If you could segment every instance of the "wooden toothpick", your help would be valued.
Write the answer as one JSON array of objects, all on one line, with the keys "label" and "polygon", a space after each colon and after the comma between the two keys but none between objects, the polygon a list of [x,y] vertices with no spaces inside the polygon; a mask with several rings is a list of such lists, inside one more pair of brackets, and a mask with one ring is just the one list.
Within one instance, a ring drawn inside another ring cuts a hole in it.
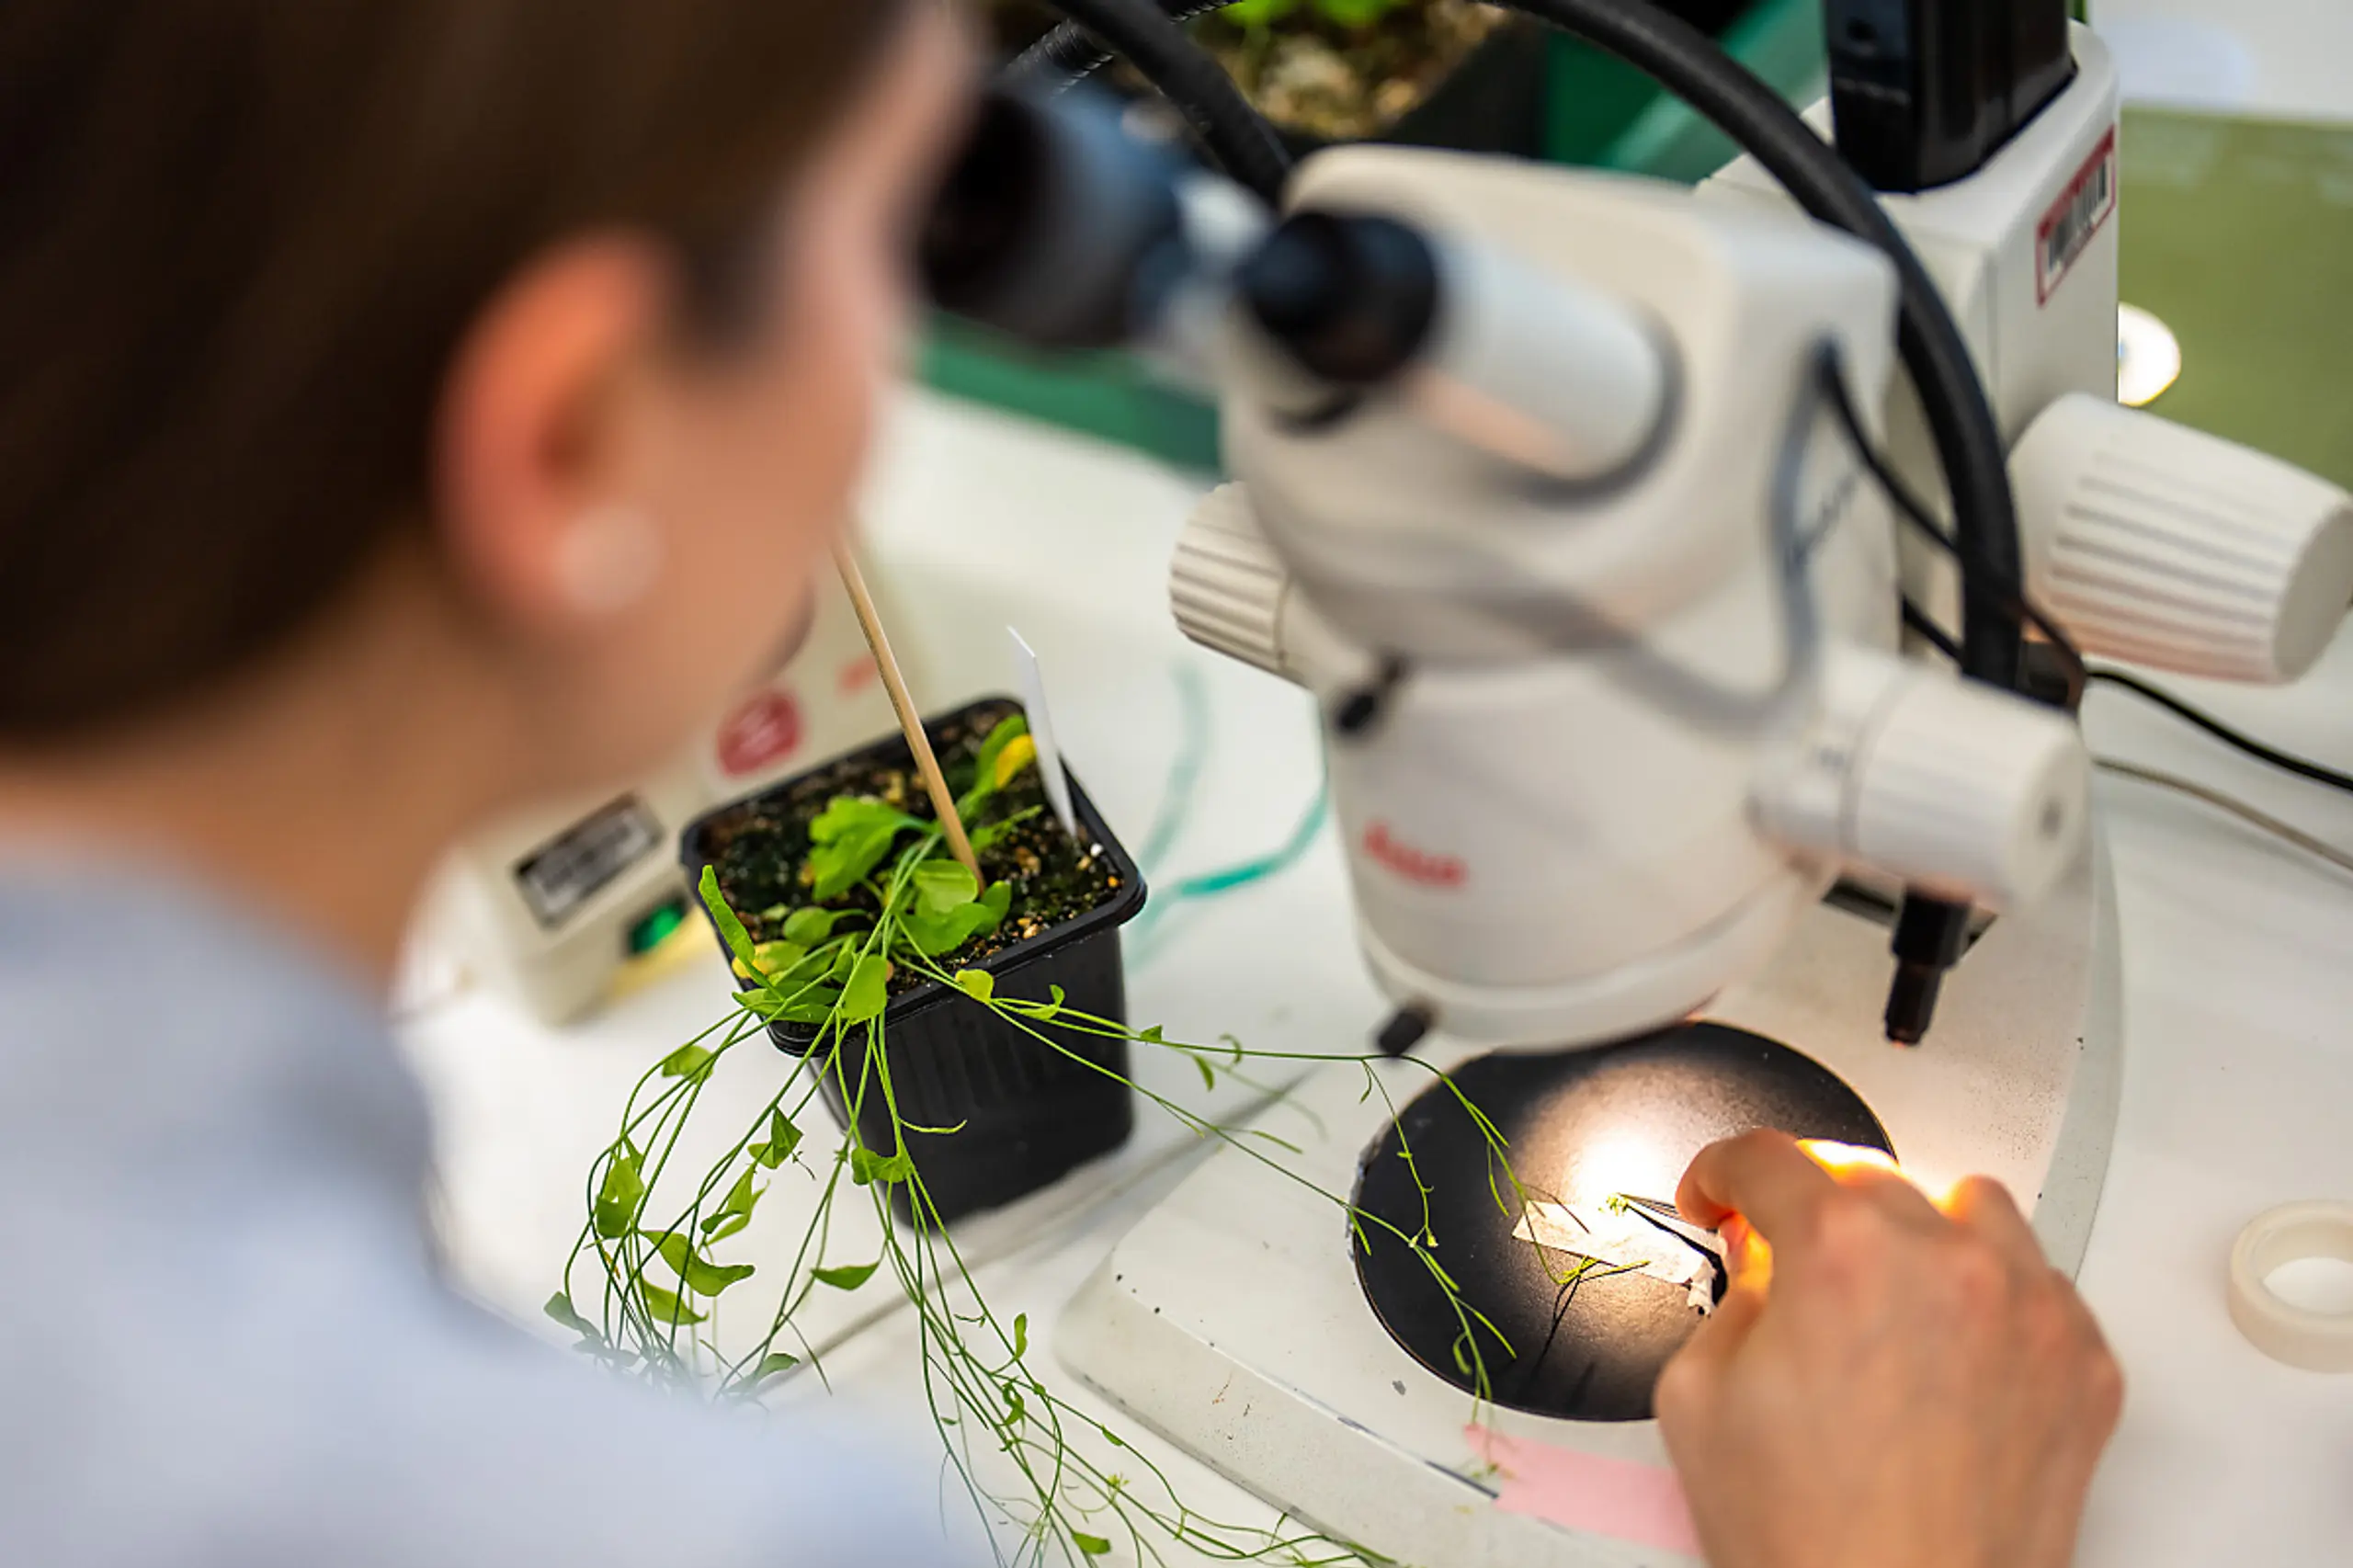
[{"label": "wooden toothpick", "polygon": [[984,880],[957,808],[892,650],[854,552],[847,540],[835,543],[835,555],[841,578],[878,666],[896,717],[911,749],[951,853],[979,883]]}]

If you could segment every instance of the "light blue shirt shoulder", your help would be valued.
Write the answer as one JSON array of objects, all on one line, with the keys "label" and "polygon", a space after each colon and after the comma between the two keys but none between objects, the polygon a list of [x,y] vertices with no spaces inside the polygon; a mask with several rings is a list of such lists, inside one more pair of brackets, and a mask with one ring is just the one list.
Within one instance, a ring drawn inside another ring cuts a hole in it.
[{"label": "light blue shirt shoulder", "polygon": [[51,1568],[513,1567],[536,1563],[665,1568],[939,1562],[943,1556],[929,1482],[829,1426],[726,1415],[618,1383],[469,1307],[437,1279],[424,1216],[432,1148],[426,1109],[369,998],[323,958],[214,898],[161,881],[0,864],[0,1560]]}]

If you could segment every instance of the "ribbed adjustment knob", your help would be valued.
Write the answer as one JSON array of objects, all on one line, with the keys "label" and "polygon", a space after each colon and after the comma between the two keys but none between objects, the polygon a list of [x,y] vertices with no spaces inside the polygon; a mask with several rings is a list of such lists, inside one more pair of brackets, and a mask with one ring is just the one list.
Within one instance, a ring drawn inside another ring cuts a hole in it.
[{"label": "ribbed adjustment knob", "polygon": [[1289,676],[1282,642],[1282,618],[1290,585],[1290,574],[1260,529],[1245,489],[1237,483],[1216,489],[1199,504],[1180,536],[1171,567],[1170,602],[1178,627],[1193,641],[1278,676]]},{"label": "ribbed adjustment knob", "polygon": [[2072,394],[2045,410],[2019,443],[2010,460],[2027,552],[2029,591],[2087,652],[2211,678],[2267,684],[2295,680],[2317,661],[2353,601],[2353,498],[2341,489],[2264,453],[2085,394]]},{"label": "ribbed adjustment knob", "polygon": [[1917,886],[2002,911],[2031,904],[2057,883],[2078,853],[2087,822],[2090,763],[2080,733],[2061,714],[1981,685],[1932,674],[1905,682],[1881,713],[1848,798],[1853,843],[1862,861]]},{"label": "ribbed adjustment knob", "polygon": [[2078,853],[2086,824],[2089,763],[2080,734],[2069,720],[2051,709],[1873,651],[1836,646],[1826,656],[1816,722],[1762,778],[1756,798],[1761,826],[1786,844],[1871,869],[1941,895],[2004,910],[2031,903],[2056,883]]}]

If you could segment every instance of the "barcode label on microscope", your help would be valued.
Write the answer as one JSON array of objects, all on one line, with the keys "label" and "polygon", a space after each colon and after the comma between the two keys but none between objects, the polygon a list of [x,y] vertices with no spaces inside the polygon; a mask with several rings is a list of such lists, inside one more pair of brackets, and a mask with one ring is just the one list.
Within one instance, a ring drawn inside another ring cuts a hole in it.
[{"label": "barcode label on microscope", "polygon": [[2040,222],[2038,232],[2038,267],[2039,302],[2046,304],[2118,207],[2118,146],[2116,131],[2111,129]]}]

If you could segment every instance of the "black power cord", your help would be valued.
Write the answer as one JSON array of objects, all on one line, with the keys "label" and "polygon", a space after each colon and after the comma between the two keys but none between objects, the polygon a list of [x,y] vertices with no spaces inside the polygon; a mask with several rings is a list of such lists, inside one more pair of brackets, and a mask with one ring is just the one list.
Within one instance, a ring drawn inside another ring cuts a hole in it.
[{"label": "black power cord", "polygon": [[[1966,585],[1973,585],[1979,593],[2009,606],[2013,614],[2040,631],[2067,671],[2071,709],[2075,706],[2091,674],[2071,637],[2023,592],[2021,572],[2006,572],[1971,549],[1941,525],[1920,497],[1913,492],[1873,443],[1854,403],[1835,349],[1825,350],[1820,372],[1825,401],[1835,414],[1850,448],[1899,513],[1916,530],[1956,562]],[[1902,605],[1906,624],[1959,665],[1963,651],[1944,630],[1932,622],[1908,599]]]},{"label": "black power cord", "polygon": [[2268,766],[2326,788],[2353,795],[2353,777],[2302,757],[2278,750],[2232,727],[2160,687],[2124,672],[2104,669],[2090,672],[2089,680],[2125,690],[2167,711],[2226,744]]},{"label": "black power cord", "polygon": [[[1834,358],[1824,363],[1825,396],[1856,455],[1908,524],[1950,556],[1964,573],[1987,580],[1988,590],[2001,593],[2018,605],[2022,618],[2040,631],[2080,689],[2095,684],[2109,686],[2140,698],[2251,758],[2287,774],[2337,791],[2353,795],[2353,776],[2270,746],[2158,686],[2128,672],[2089,666],[2071,639],[2048,614],[2035,605],[2017,580],[1994,580],[1984,563],[1972,562],[1893,470],[1862,426]],[[1958,663],[1961,651],[1948,631],[1907,597],[1901,603],[1904,624],[1947,658]]]},{"label": "black power cord", "polygon": [[[1153,0],[1052,0],[1056,7],[1092,38],[1095,47],[1126,59],[1183,116],[1211,157],[1233,178],[1271,205],[1279,205],[1292,162],[1279,136],[1218,62]],[[1007,70],[1015,83],[1070,81],[1076,74],[1031,59],[1041,51],[1036,48]]]}]

